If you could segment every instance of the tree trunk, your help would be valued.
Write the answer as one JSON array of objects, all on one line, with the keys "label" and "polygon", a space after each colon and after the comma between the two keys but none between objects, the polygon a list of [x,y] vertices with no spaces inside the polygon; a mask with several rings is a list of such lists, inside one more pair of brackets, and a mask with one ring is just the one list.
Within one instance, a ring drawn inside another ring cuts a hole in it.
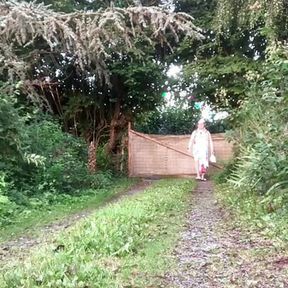
[{"label": "tree trunk", "polygon": [[117,119],[113,118],[110,123],[109,134],[109,139],[107,147],[107,153],[110,154],[114,149],[116,145],[116,135]]},{"label": "tree trunk", "polygon": [[116,101],[114,109],[112,113],[112,116],[110,124],[109,139],[107,147],[107,154],[111,154],[114,149],[115,149],[117,137],[117,127],[118,127],[121,114],[121,104],[125,94],[123,84],[120,78],[116,77],[110,80],[114,81],[113,82],[113,86],[115,87],[115,95],[117,95],[117,101]]},{"label": "tree trunk", "polygon": [[96,142],[95,140],[90,142],[88,150],[88,168],[91,173],[95,173],[97,170],[97,161],[96,157],[97,147]]}]

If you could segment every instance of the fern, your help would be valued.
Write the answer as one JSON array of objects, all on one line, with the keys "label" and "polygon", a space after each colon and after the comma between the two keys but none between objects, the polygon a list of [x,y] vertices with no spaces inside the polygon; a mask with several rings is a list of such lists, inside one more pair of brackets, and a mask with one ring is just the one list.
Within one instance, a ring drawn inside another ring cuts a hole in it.
[{"label": "fern", "polygon": [[25,153],[24,156],[24,160],[29,164],[34,164],[36,166],[43,166],[45,165],[45,161],[47,159],[43,156],[35,154],[32,153],[32,154]]}]

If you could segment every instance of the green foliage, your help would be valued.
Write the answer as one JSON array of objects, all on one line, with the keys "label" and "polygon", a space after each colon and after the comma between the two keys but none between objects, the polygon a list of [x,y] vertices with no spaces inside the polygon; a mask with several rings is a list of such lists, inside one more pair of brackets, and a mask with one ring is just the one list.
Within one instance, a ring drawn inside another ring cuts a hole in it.
[{"label": "green foliage", "polygon": [[99,145],[97,149],[97,165],[99,170],[102,171],[108,171],[108,173],[113,170],[114,166],[113,160],[110,154],[107,153],[106,145],[105,144],[103,145]]},{"label": "green foliage", "polygon": [[234,135],[236,143],[238,143],[239,155],[235,164],[236,168],[233,171],[229,181],[237,187],[247,187],[260,193],[264,193],[275,184],[282,181],[287,180],[288,172],[288,164],[287,120],[288,110],[287,85],[288,75],[286,51],[281,47],[270,52],[270,58],[266,65],[263,66],[263,71],[262,75],[256,74],[248,74],[247,77],[251,84],[248,91],[249,98],[243,101],[241,108],[235,115],[238,125]]},{"label": "green foliage", "polygon": [[[287,81],[288,74],[287,64],[288,54],[286,44],[281,43],[282,39],[287,39],[287,5],[285,1],[257,1],[253,3],[249,1],[228,1],[224,0],[218,2],[217,18],[219,38],[231,38],[236,31],[243,33],[248,30],[253,35],[250,39],[255,55],[258,59],[258,69],[252,69],[248,66],[244,69],[246,74],[242,79],[245,86],[245,97],[240,98],[240,107],[232,113],[231,119],[234,125],[230,136],[237,145],[236,158],[217,178],[218,182],[222,183],[218,188],[218,196],[221,202],[230,207],[236,214],[239,223],[260,228],[262,233],[271,237],[283,240],[287,243],[287,239],[288,191],[288,143],[287,139],[288,107]],[[260,35],[258,45],[254,45],[255,36]]]},{"label": "green foliage", "polygon": [[217,184],[223,184],[227,182],[227,178],[231,175],[232,172],[235,168],[235,160],[233,159],[226,163],[225,164],[224,168],[221,171],[217,173],[213,176],[214,180]]},{"label": "green foliage", "polygon": [[5,174],[2,172],[0,172],[0,195],[4,198],[0,198],[0,203],[4,203],[7,201],[3,200],[6,198],[3,196],[2,196],[5,192],[6,188],[6,184],[7,185],[5,181]]},{"label": "green foliage", "polygon": [[[43,0],[45,4],[50,4],[50,8],[38,3],[43,1],[27,1],[31,3],[7,1],[0,6],[1,21],[3,28],[0,44],[4,61],[0,61],[1,78],[9,80],[24,79],[22,88],[35,92],[31,98],[35,98],[61,119],[66,131],[82,137],[89,143],[101,144],[110,136],[107,152],[111,153],[117,151],[117,142],[121,137],[119,132],[126,127],[128,122],[133,121],[138,113],[153,110],[162,101],[159,91],[165,77],[165,55],[174,53],[172,49],[184,38],[202,38],[199,29],[194,25],[191,17],[183,13],[174,13],[156,6],[162,1],[143,0],[134,8],[136,1],[128,0],[107,1]],[[56,177],[64,169],[63,162],[50,172]],[[39,165],[42,159],[32,154],[26,159],[38,161]],[[49,23],[41,20],[43,16],[50,18]],[[33,30],[29,23],[33,17]],[[52,179],[47,179],[49,186]],[[72,179],[64,179],[68,182]]]},{"label": "green foliage", "polygon": [[190,134],[193,128],[199,117],[199,113],[197,110],[187,109],[183,109],[176,107],[169,107],[162,111],[158,110],[148,113],[142,115],[135,124],[135,129],[141,132],[151,134],[170,134],[175,135]]},{"label": "green foliage", "polygon": [[277,191],[277,193],[271,193],[264,195],[258,195],[254,192],[250,190],[243,190],[243,188],[239,188],[235,189],[235,187],[226,183],[225,184],[217,185],[216,192],[217,197],[220,203],[228,207],[234,216],[233,218],[240,226],[243,225],[250,228],[254,228],[261,232],[264,236],[283,241],[282,244],[287,245],[288,237],[288,228],[287,221],[288,211],[287,202],[288,204],[287,190]]},{"label": "green foliage", "polygon": [[3,225],[10,222],[10,218],[13,213],[17,210],[17,206],[16,204],[11,202],[7,196],[5,195],[7,191],[8,185],[5,180],[5,175],[4,173],[0,171],[0,226],[3,227]]},{"label": "green foliage", "polygon": [[[135,123],[135,127],[136,131],[137,131],[149,134],[176,135],[181,135],[190,134],[196,127],[197,122],[200,118],[200,111],[193,108],[185,108],[176,104],[172,107],[168,107],[150,112],[141,114],[138,118]],[[224,133],[229,127],[229,123],[225,120],[212,120],[205,123],[207,128],[211,133]]]},{"label": "green foliage", "polygon": [[[70,13],[75,11],[76,10],[95,11],[102,8],[106,8],[110,6],[111,5],[111,1],[107,0],[95,1],[83,0],[79,1],[75,0],[39,0],[34,2],[39,3],[44,3],[47,5],[51,5],[54,10],[56,11]],[[133,1],[125,0],[116,0],[112,2],[115,7],[126,7],[130,4],[133,4]],[[26,0],[26,2],[33,2],[30,0]]]},{"label": "green foliage", "polygon": [[195,63],[189,64],[185,66],[184,75],[187,83],[195,81],[195,75],[197,75],[196,86],[193,92],[201,99],[206,99],[214,106],[218,108],[234,108],[239,106],[242,100],[246,98],[246,83],[245,74],[249,71],[257,71],[258,61],[250,60],[241,55],[236,55],[226,56],[216,55],[208,59],[200,59]]},{"label": "green foliage", "polygon": [[[102,188],[97,185],[97,189],[90,188],[86,190],[83,189],[79,195],[57,194],[49,192],[45,192],[40,198],[31,196],[28,200],[28,206],[18,205],[11,201],[0,203],[0,242],[8,241],[21,236],[24,234],[38,234],[42,227],[46,225],[79,212],[87,213],[88,210],[96,209],[106,201],[118,193],[125,191],[137,182],[135,179],[130,179],[117,177],[116,179],[114,176],[113,183]],[[102,180],[101,185],[104,186]],[[107,182],[106,177],[105,180]]]},{"label": "green foliage", "polygon": [[231,129],[232,125],[231,127],[230,119],[227,117],[228,118],[216,120],[212,118],[212,120],[207,121],[205,125],[206,125],[207,129],[212,133],[224,133],[230,129]]},{"label": "green foliage", "polygon": [[[0,171],[0,220],[1,226],[7,225],[14,221],[16,216],[22,213],[26,213],[30,209],[39,209],[49,203],[51,204],[53,198],[60,199],[57,195],[77,195],[81,194],[83,190],[90,188],[97,189],[110,187],[112,183],[112,175],[109,171],[105,172],[100,172],[94,175],[88,173],[87,164],[87,145],[83,140],[62,131],[61,127],[55,120],[38,112],[36,108],[21,105],[15,95],[7,95],[2,93],[0,96]],[[105,160],[103,159],[103,167]]]},{"label": "green foliage", "polygon": [[[87,160],[85,143],[69,134],[63,133],[59,125],[50,120],[43,119],[39,121],[35,120],[29,123],[24,124],[19,137],[22,147],[20,151],[23,155],[22,161],[11,163],[7,172],[7,181],[11,183],[11,187],[19,193],[29,196],[37,194],[40,195],[47,191],[58,193],[77,193],[80,189],[89,186],[89,174],[88,174],[85,161]],[[21,197],[15,193],[8,192],[7,193],[15,199]]]},{"label": "green foliage", "polygon": [[181,180],[176,181],[166,180],[155,185],[140,196],[117,203],[99,211],[84,222],[79,224],[68,232],[59,237],[54,248],[50,246],[34,253],[23,265],[13,264],[3,268],[0,283],[1,287],[56,287],[85,287],[89,286],[100,287],[119,287],[119,277],[122,269],[112,269],[113,262],[119,268],[136,255],[141,256],[144,246],[158,239],[163,233],[167,233],[166,221],[170,221],[185,209],[187,193],[191,190],[191,181]]},{"label": "green foliage", "polygon": [[152,111],[160,104],[162,103],[161,92],[161,88],[166,78],[164,74],[164,66],[160,63],[155,62],[152,56],[148,56],[151,52],[151,49],[147,49],[146,53],[148,54],[144,61],[133,57],[127,56],[123,59],[114,62],[111,66],[111,71],[116,79],[118,79],[118,86],[116,82],[110,96],[111,97],[110,102],[117,101],[118,97],[122,97],[121,102],[123,106],[122,110],[126,114],[128,118],[132,119],[141,112]]},{"label": "green foliage", "polygon": [[260,29],[265,33],[267,37],[274,41],[275,39],[282,40],[287,39],[287,30],[288,20],[287,16],[288,6],[287,1],[279,0],[270,1],[266,0],[251,1],[247,0],[242,1],[232,0],[229,1],[225,0],[220,0],[217,4],[217,14],[215,28],[221,33],[230,34],[231,30],[231,26],[235,28],[243,30],[248,28],[253,29],[253,27],[261,27]]},{"label": "green foliage", "polygon": [[195,24],[202,28],[206,28],[211,27],[211,22],[213,21],[215,14],[215,10],[217,2],[218,1],[212,0],[177,0],[176,2],[175,0],[176,11],[184,11],[189,14],[195,18]]},{"label": "green foliage", "polygon": [[26,134],[25,143],[29,148],[28,150],[37,154],[39,154],[45,158],[44,166],[38,168],[38,176],[36,179],[36,186],[39,193],[43,193],[43,191],[54,191],[60,193],[65,193],[72,194],[89,185],[89,179],[86,164],[87,159],[86,152],[87,149],[85,143],[80,139],[66,133],[63,133],[59,124],[50,120],[41,120],[30,124]]},{"label": "green foliage", "polygon": [[[238,1],[228,0],[219,1],[207,0],[203,1],[193,0],[179,0],[176,5],[177,9],[190,14],[196,17],[195,22],[203,28],[204,40],[200,41],[188,39],[182,42],[177,51],[179,62],[183,63],[184,69],[185,86],[189,88],[198,99],[208,101],[215,107],[229,109],[239,107],[242,100],[246,97],[246,83],[245,74],[249,71],[257,71],[262,68],[260,63],[265,56],[265,50],[267,43],[266,37],[260,31],[258,26],[252,27],[239,27],[233,22],[235,18],[232,9],[237,15],[238,9]],[[226,20],[221,15],[232,12],[230,20],[221,32],[214,27]],[[242,1],[239,6],[243,3],[248,1]],[[220,8],[223,3],[224,9]]]},{"label": "green foliage", "polygon": [[112,172],[108,170],[104,171],[100,171],[95,174],[91,175],[90,176],[90,186],[93,188],[98,189],[110,187],[113,182],[112,178],[113,178]]},{"label": "green foliage", "polygon": [[20,135],[26,118],[21,116],[22,110],[21,112],[21,107],[18,106],[16,97],[12,95],[7,95],[0,92],[0,152],[1,150],[0,157],[0,163],[2,163],[9,157],[14,158],[10,160],[15,160],[15,156],[19,156],[21,147]]}]

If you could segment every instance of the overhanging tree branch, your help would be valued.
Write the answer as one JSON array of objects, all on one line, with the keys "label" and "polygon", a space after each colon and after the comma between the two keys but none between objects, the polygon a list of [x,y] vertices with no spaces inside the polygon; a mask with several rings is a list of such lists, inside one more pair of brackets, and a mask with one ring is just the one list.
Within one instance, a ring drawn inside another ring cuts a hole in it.
[{"label": "overhanging tree branch", "polygon": [[[163,46],[173,47],[172,42],[178,42],[181,35],[187,37],[202,38],[201,31],[193,23],[193,18],[186,13],[172,13],[157,7],[137,7],[119,8],[113,7],[95,12],[81,12],[66,14],[52,11],[49,7],[39,4],[14,1],[0,1],[0,73],[8,76],[10,80],[19,79],[25,79],[25,71],[29,70],[31,61],[34,62],[42,56],[37,51],[40,43],[46,50],[66,54],[73,59],[81,71],[90,70],[93,66],[95,75],[106,84],[110,84],[110,77],[107,62],[111,57],[112,52],[117,51],[120,55],[131,52],[141,56],[141,48],[134,39],[138,37],[143,42],[153,46],[159,43]],[[29,53],[34,56],[25,58]]]}]

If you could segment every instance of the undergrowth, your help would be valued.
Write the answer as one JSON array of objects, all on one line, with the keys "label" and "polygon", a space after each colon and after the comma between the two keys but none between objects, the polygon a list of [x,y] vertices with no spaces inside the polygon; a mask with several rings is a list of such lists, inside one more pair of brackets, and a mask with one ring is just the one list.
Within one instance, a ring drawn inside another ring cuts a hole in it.
[{"label": "undergrowth", "polygon": [[280,193],[278,190],[277,194],[272,193],[261,195],[251,190],[238,189],[231,185],[232,184],[218,184],[216,187],[216,195],[221,204],[229,208],[233,215],[233,221],[235,224],[244,225],[250,228],[259,230],[264,235],[275,240],[280,240],[280,242],[278,243],[287,244],[288,238],[288,197],[287,193]]},{"label": "undergrowth", "polygon": [[84,210],[96,208],[114,195],[127,189],[137,182],[137,179],[117,178],[114,177],[113,184],[111,184],[105,188],[97,189],[91,189],[83,190],[80,195],[60,194],[45,193],[41,199],[37,198],[30,198],[29,206],[21,206],[10,203],[8,211],[2,211],[2,207],[0,204],[0,243],[18,237],[23,234],[31,233],[35,234],[42,226],[69,216],[70,215]]}]

